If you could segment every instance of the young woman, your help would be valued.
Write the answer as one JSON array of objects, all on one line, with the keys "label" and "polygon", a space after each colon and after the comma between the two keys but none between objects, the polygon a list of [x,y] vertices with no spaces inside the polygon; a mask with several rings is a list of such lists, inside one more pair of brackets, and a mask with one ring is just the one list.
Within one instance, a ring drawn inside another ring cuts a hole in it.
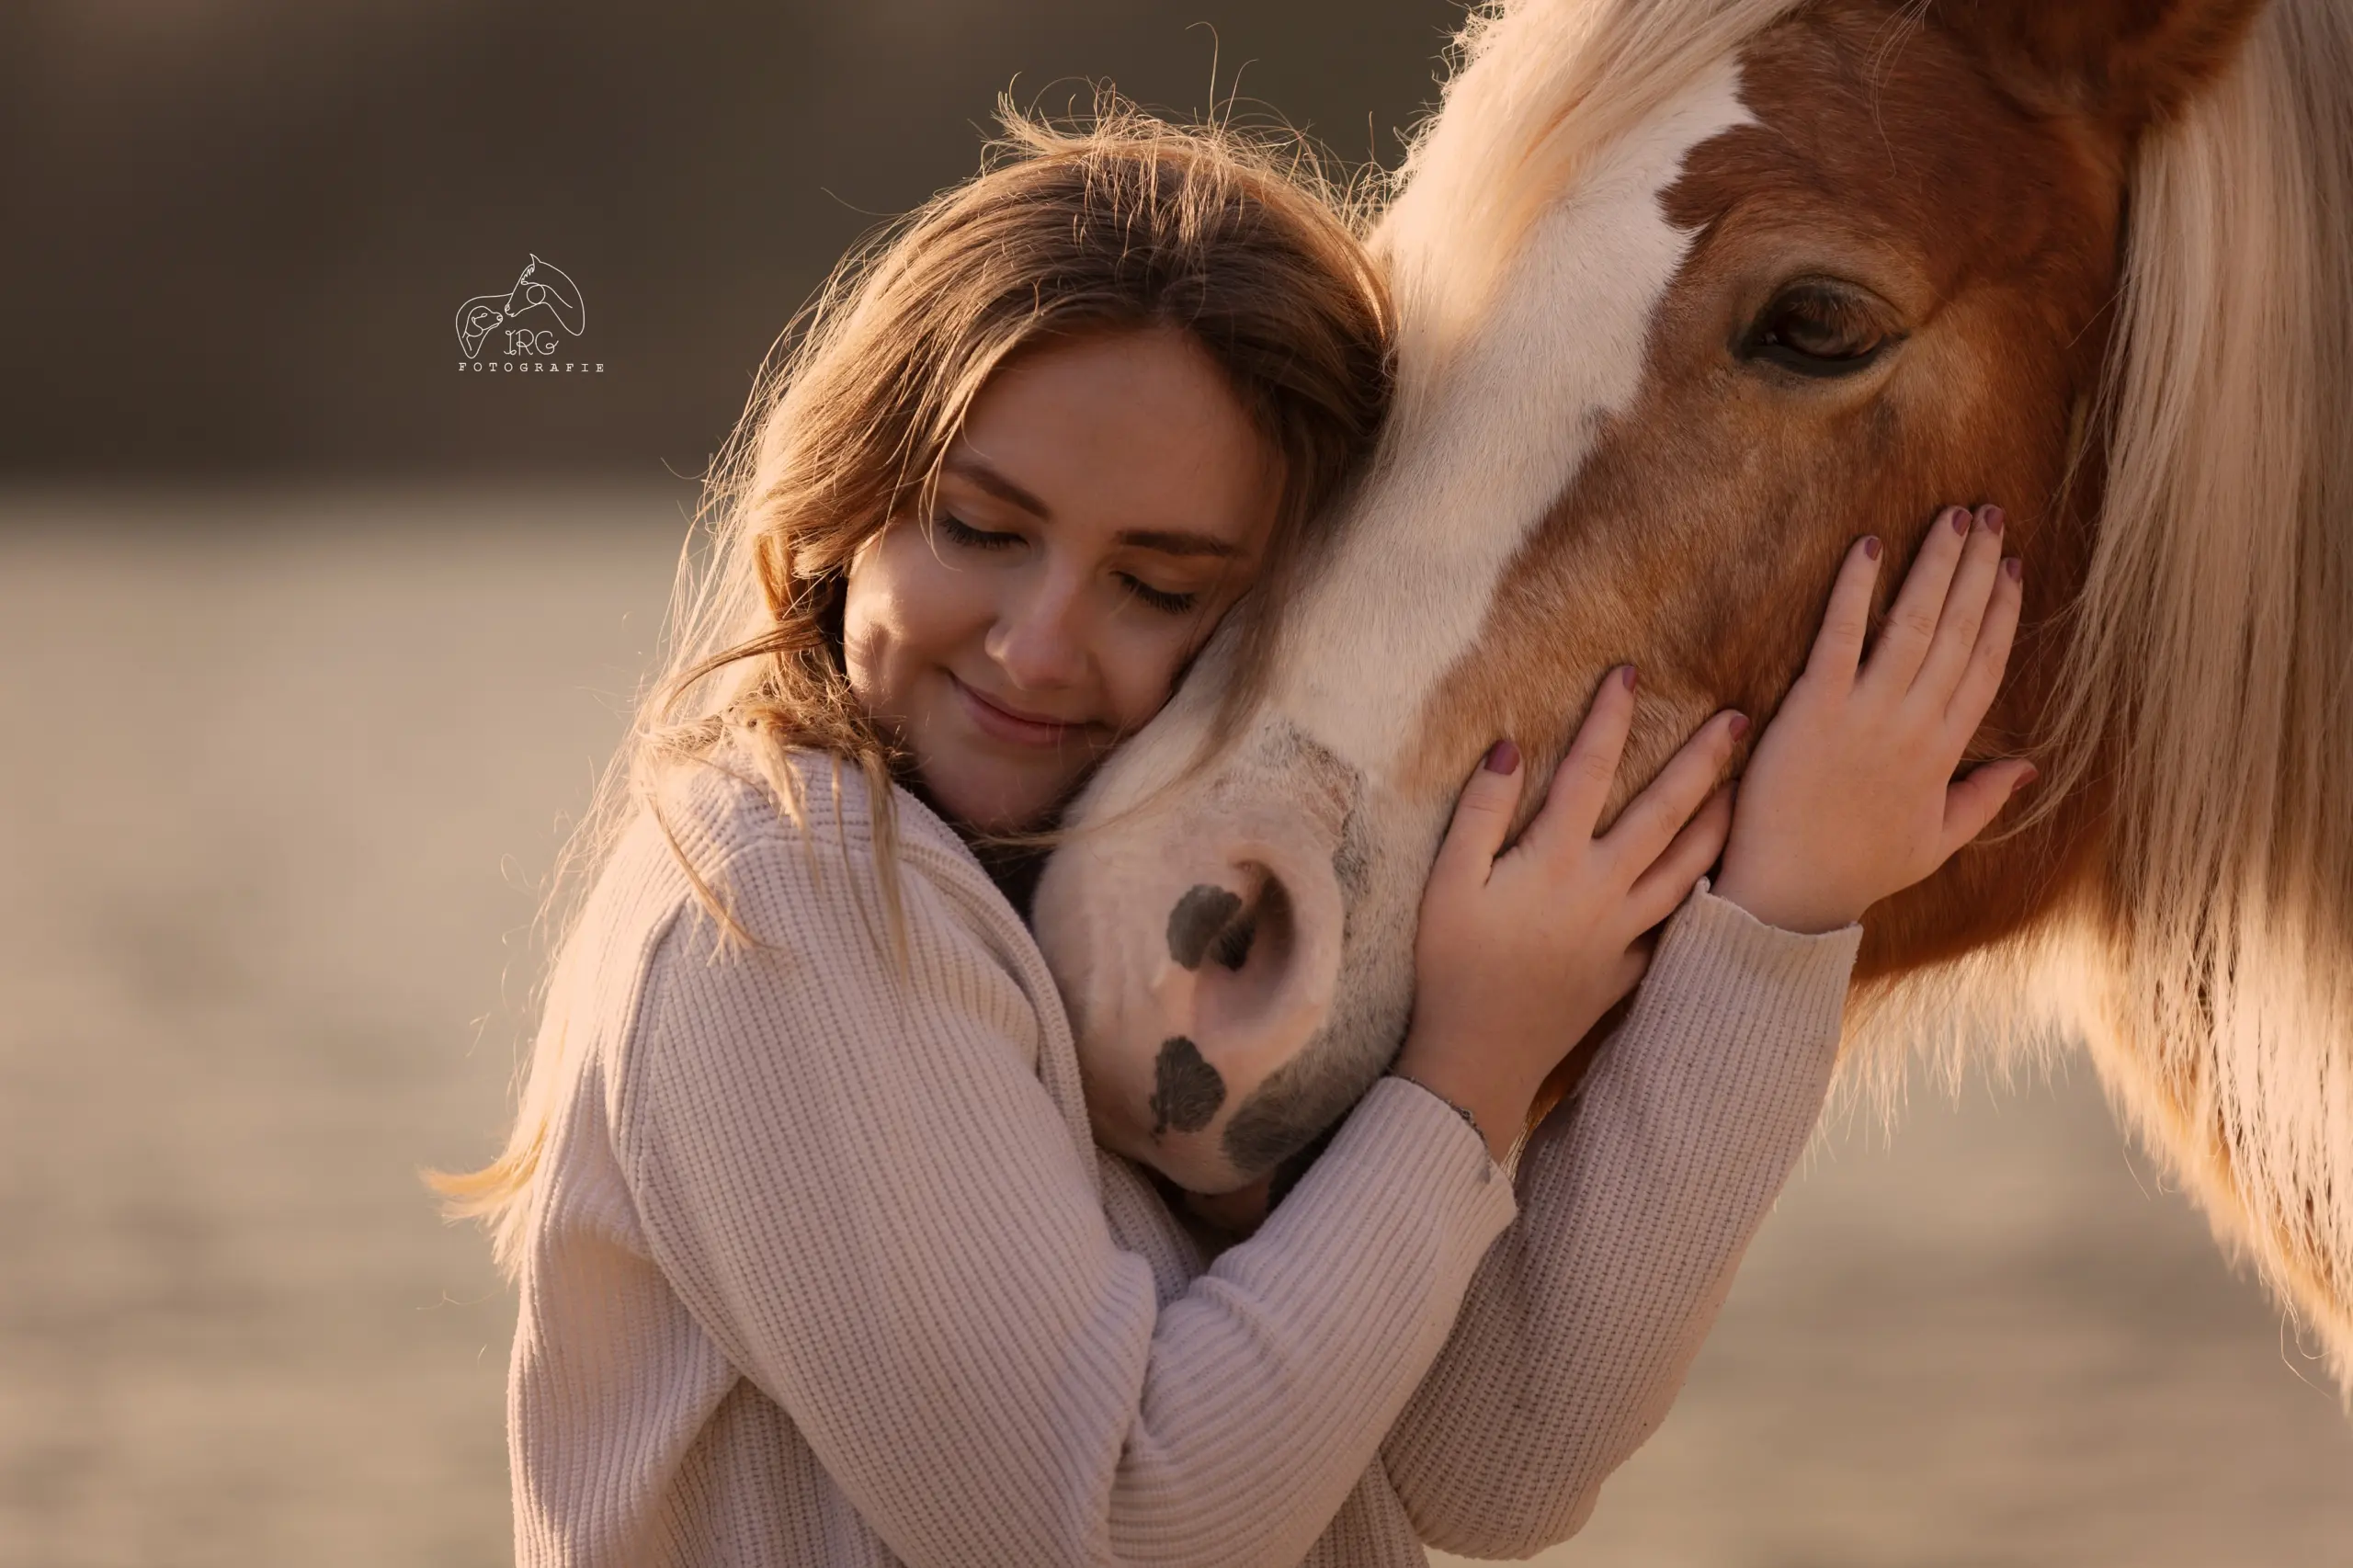
[{"label": "young woman", "polygon": [[[1575,1526],[1596,1484],[1655,1424],[1821,1105],[1862,909],[1928,871],[1989,821],[2023,772],[2004,764],[1948,782],[2000,676],[2018,601],[1989,516],[1933,531],[1888,632],[1857,673],[1877,543],[1852,553],[1811,666],[1753,756],[1737,812],[1718,781],[1744,719],[1718,715],[1600,837],[1593,832],[1635,702],[1633,672],[1607,680],[1540,814],[1506,848],[1524,769],[1506,739],[1470,781],[1425,895],[1414,1025],[1398,1061],[1253,1236],[1220,1250],[1141,1168],[1092,1145],[1068,1028],[1040,953],[973,843],[1045,826],[1093,763],[1155,712],[1208,633],[1251,586],[1274,595],[1381,415],[1386,307],[1347,227],[1282,167],[1227,138],[1125,118],[1074,134],[1017,126],[1015,154],[929,206],[828,295],[792,359],[756,401],[719,487],[726,549],[681,604],[673,675],[638,731],[588,897],[562,950],[516,1131],[496,1165],[449,1185],[463,1210],[489,1216],[522,1289],[509,1405],[519,1562],[536,1563],[1393,1563]],[[1540,1079],[1639,978],[1658,923],[1668,921],[1644,993],[1584,1093],[1540,1128],[1515,1180],[1502,1164]]]}]

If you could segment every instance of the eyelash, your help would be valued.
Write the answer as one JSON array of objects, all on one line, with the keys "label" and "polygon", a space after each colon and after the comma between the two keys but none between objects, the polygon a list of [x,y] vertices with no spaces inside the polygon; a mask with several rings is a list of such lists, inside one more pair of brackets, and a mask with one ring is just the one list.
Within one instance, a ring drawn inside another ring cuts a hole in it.
[{"label": "eyelash", "polygon": [[[1017,534],[978,530],[951,514],[940,513],[935,526],[950,542],[961,548],[993,551],[1007,550],[1022,541]],[[1119,574],[1120,581],[1133,597],[1154,612],[1171,615],[1184,614],[1197,608],[1199,595],[1158,590],[1126,574]]]},{"label": "eyelash", "polygon": [[1010,533],[983,531],[973,528],[950,514],[941,513],[938,518],[936,526],[952,542],[961,547],[994,551],[1007,549],[1020,542],[1020,536]]},{"label": "eyelash", "polygon": [[1122,573],[1120,579],[1133,597],[1147,608],[1160,613],[1174,615],[1186,613],[1195,608],[1199,599],[1199,595],[1172,593],[1154,588]]}]

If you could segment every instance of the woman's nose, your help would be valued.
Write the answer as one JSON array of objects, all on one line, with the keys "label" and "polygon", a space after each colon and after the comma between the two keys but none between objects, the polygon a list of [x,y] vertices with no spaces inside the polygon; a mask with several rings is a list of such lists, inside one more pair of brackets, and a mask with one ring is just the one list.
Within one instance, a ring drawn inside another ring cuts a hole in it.
[{"label": "woman's nose", "polygon": [[1039,581],[1006,608],[987,638],[986,651],[1017,686],[1033,689],[1048,689],[1076,685],[1086,667],[1086,653],[1079,597],[1071,586],[1048,577]]}]

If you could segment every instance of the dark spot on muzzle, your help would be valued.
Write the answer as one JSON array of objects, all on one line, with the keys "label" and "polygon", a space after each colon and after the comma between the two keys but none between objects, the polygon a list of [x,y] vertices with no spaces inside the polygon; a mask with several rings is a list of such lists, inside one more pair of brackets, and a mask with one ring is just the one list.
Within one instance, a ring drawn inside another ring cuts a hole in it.
[{"label": "dark spot on muzzle", "polygon": [[[1171,959],[1188,971],[1197,970],[1216,942],[1220,961],[1231,968],[1238,968],[1242,958],[1228,956],[1233,942],[1229,931],[1243,905],[1239,894],[1212,884],[1197,884],[1182,896],[1172,910],[1167,926],[1167,939]],[[1241,956],[1246,957],[1250,933],[1245,922],[1239,941]]]},{"label": "dark spot on muzzle", "polygon": [[1221,1145],[1230,1165],[1246,1179],[1254,1179],[1314,1146],[1319,1136],[1342,1120],[1388,1059],[1358,1067],[1334,1057],[1325,1036],[1320,1034],[1307,1047],[1263,1077],[1237,1107],[1221,1134]]},{"label": "dark spot on muzzle", "polygon": [[1188,1038],[1179,1036],[1165,1040],[1155,1061],[1155,1087],[1148,1105],[1154,1117],[1153,1136],[1156,1138],[1171,1129],[1182,1132],[1196,1132],[1209,1124],[1225,1099],[1225,1086],[1221,1075]]}]

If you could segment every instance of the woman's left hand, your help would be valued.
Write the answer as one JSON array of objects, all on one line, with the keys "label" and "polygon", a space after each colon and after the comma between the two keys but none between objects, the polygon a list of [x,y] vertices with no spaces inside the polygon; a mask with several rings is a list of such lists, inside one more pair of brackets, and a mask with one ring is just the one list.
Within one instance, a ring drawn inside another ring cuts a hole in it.
[{"label": "woman's left hand", "polygon": [[1999,688],[2020,613],[2023,566],[2001,555],[2002,512],[1949,507],[1931,527],[1868,662],[1860,656],[1881,553],[1878,540],[1859,540],[1843,564],[1808,665],[1761,736],[1740,782],[1730,839],[1712,892],[1769,925],[1795,932],[1820,933],[1846,926],[1872,903],[1925,879],[1984,829],[2037,770],[2023,759],[1986,763],[1956,782],[1952,775]]}]

